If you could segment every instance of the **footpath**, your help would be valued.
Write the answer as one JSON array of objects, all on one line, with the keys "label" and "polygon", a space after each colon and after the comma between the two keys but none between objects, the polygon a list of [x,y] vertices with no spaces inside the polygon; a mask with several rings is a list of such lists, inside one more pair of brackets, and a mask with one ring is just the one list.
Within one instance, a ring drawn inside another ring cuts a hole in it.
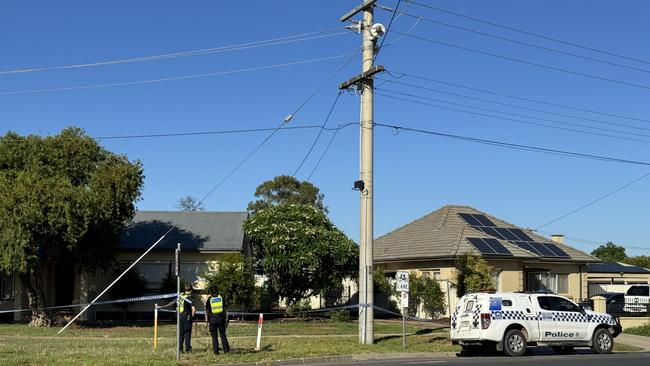
[{"label": "footpath", "polygon": [[640,348],[645,351],[650,351],[650,337],[634,335],[630,334],[622,333],[615,340],[615,342]]}]

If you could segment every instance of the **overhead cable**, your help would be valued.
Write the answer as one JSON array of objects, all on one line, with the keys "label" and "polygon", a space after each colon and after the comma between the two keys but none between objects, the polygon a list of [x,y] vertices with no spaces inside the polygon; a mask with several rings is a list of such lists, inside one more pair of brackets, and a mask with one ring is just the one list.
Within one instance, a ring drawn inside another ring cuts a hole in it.
[{"label": "overhead cable", "polygon": [[474,143],[500,147],[510,149],[529,151],[555,155],[565,156],[591,160],[601,161],[622,164],[646,166],[650,166],[650,162],[641,161],[618,158],[568,151],[529,145],[509,143],[502,141],[484,139],[445,133],[434,131],[415,128],[400,125],[376,123],[375,126],[387,128],[400,132],[404,131],[442,137]]},{"label": "overhead cable", "polygon": [[[375,94],[385,97],[429,106],[437,108],[444,109],[456,112],[471,114],[479,116],[500,119],[513,122],[559,130],[572,132],[589,135],[607,137],[617,139],[639,142],[646,143],[650,143],[650,140],[646,140],[630,137],[620,136],[597,132],[586,131],[573,128],[563,127],[550,125],[543,123],[528,121],[516,118],[505,117],[487,113],[470,111],[421,101],[411,99],[382,93]],[[404,93],[378,88],[378,90],[385,91],[392,93],[420,99],[430,100],[433,99],[412,94]],[[475,107],[458,103],[435,100],[441,103],[460,106],[482,110],[489,110],[485,108]],[[554,123],[559,123],[569,125],[578,125],[573,123],[548,120]],[[497,113],[514,115],[511,113],[501,112],[492,110]],[[541,119],[534,117],[526,117],[528,118]],[[577,126],[586,127],[583,124]],[[598,127],[590,127],[595,129]]]},{"label": "overhead cable", "polygon": [[424,81],[460,88],[497,96],[505,97],[513,99],[545,105],[562,108],[605,116],[618,118],[647,123],[650,123],[650,119],[646,119],[635,117],[589,109],[563,104],[556,103],[509,94],[499,92],[460,84],[408,73],[399,72],[392,70],[386,72],[391,76],[397,79],[404,77],[412,78]]},{"label": "overhead cable", "polygon": [[131,63],[171,59],[224,52],[279,45],[341,35],[348,33],[346,32],[339,32],[331,34],[323,34],[342,29],[342,27],[337,27],[318,31],[277,38],[260,41],[250,42],[218,47],[155,55],[130,58],[109,60],[90,63],[86,63],[67,65],[30,68],[12,70],[0,71],[0,75],[18,74],[57,70],[72,69]]},{"label": "overhead cable", "polygon": [[453,44],[411,34],[401,33],[397,31],[392,32],[398,34],[403,34],[407,37],[427,42],[478,54],[497,58],[509,61],[523,64],[556,71],[598,80],[634,87],[643,89],[650,90],[650,86],[620,80],[596,75],[581,72],[548,65],[502,55]]},{"label": "overhead cable", "polygon": [[537,230],[547,226],[561,220],[578,212],[590,206],[611,196],[618,192],[623,190],[636,183],[650,176],[650,172],[643,175],[601,196],[589,202],[554,219],[548,221],[543,224],[536,227],[535,230]]},{"label": "overhead cable", "polygon": [[131,81],[112,83],[78,86],[57,88],[39,89],[34,89],[0,92],[0,96],[7,95],[11,95],[54,92],[80,90],[100,88],[137,85],[183,80],[209,77],[233,74],[272,69],[311,63],[341,58],[350,56],[350,54],[337,55],[299,61],[277,64],[246,68],[208,73],[194,74],[172,77],[153,79]]},{"label": "overhead cable", "polygon": [[517,40],[465,27],[447,23],[416,15],[397,10],[384,6],[378,6],[382,9],[393,13],[394,14],[398,12],[399,14],[414,18],[431,23],[480,35],[516,44],[538,49],[554,53],[609,65],[646,73],[650,73],[650,70],[631,66],[583,55],[578,54],[557,49]]},{"label": "overhead cable", "polygon": [[514,27],[505,25],[475,17],[448,10],[411,0],[405,0],[412,4],[431,9],[456,16],[508,30],[547,40],[595,52],[628,60],[650,65],[650,61],[624,55],[617,53],[579,44],[574,42],[566,41],[556,38]]}]

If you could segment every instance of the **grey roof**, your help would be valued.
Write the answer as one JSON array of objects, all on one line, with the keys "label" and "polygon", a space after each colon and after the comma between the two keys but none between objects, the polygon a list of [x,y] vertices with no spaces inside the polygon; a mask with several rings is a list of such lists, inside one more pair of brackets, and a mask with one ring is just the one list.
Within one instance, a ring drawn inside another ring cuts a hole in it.
[{"label": "grey roof", "polygon": [[[514,228],[521,229],[533,239],[540,242],[551,242],[551,240],[525,229],[521,228],[483,212],[469,206],[457,205],[447,205],[374,240],[373,259],[378,262],[405,260],[434,259],[452,259],[465,253],[481,254],[467,241],[467,237],[477,237],[486,238],[488,235],[473,228],[460,218],[459,213],[481,214],[486,216],[499,227]],[[597,258],[569,246],[552,242],[570,255],[570,260],[584,262],[601,262]],[[514,258],[529,259],[543,259],[539,255],[520,248],[504,240],[498,240],[512,253]]]},{"label": "grey roof", "polygon": [[650,270],[639,266],[624,263],[609,262],[605,263],[596,263],[587,265],[587,273],[613,273],[620,274],[618,273],[639,274],[650,274]]},{"label": "grey roof", "polygon": [[171,228],[175,228],[154,249],[159,250],[167,250],[176,248],[177,243],[181,243],[183,251],[211,251],[215,252],[228,251],[242,251],[245,239],[242,225],[248,216],[246,212],[210,212],[200,211],[192,212],[170,211],[138,211],[135,216],[133,222],[121,237],[120,249],[127,250],[140,250],[148,248],[166,232]]}]

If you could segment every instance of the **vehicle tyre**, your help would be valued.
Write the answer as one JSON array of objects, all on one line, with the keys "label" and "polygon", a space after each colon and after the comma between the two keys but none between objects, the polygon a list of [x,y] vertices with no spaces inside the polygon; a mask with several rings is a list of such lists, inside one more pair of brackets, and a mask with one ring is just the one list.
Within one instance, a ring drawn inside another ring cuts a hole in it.
[{"label": "vehicle tyre", "polygon": [[516,329],[511,329],[505,334],[503,342],[503,349],[505,354],[509,356],[514,357],[522,356],[526,351],[527,343],[526,339],[524,335],[520,330]]},{"label": "vehicle tyre", "polygon": [[555,353],[557,354],[564,355],[569,354],[573,352],[574,348],[573,346],[553,346],[552,348]]},{"label": "vehicle tyre", "polygon": [[606,354],[611,353],[614,345],[613,337],[607,328],[598,328],[594,333],[592,339],[592,352],[598,354]]}]

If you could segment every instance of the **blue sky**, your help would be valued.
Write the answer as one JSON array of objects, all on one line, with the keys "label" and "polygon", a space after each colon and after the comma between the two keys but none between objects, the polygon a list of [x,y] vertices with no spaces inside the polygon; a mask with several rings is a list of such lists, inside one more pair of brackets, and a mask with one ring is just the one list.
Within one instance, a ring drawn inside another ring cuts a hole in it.
[{"label": "blue sky", "polygon": [[[360,72],[360,56],[355,57],[341,72],[332,76],[348,59],[343,57],[264,70],[137,85],[15,94],[10,92],[107,84],[246,69],[352,54],[361,45],[357,33],[340,30],[327,37],[272,46],[162,60],[26,73],[0,74],[0,132],[14,131],[24,134],[54,134],[67,126],[80,126],[93,136],[105,136],[275,127],[315,91],[321,89],[296,115],[289,125],[302,126],[322,123],[337,93],[337,84]],[[360,1],[331,0],[326,2],[307,1],[191,2],[153,1],[37,1],[3,2],[0,6],[0,70],[60,66],[173,53],[265,40],[339,27],[338,18]],[[381,235],[449,203],[467,204],[524,227],[537,227],[649,172],[647,168],[513,150],[378,128],[375,143],[375,235]],[[405,16],[397,16],[377,62],[389,70],[502,93],[580,108],[650,120],[649,89],[551,70],[400,36],[410,30],[410,35],[623,82],[650,86],[650,64],[600,54],[507,30],[403,2],[400,9],[429,19],[647,71],[640,71],[559,54],[455,29]],[[650,6],[646,1],[607,2],[437,1],[419,0],[444,9],[650,62],[648,13]],[[113,140],[101,141],[106,148],[143,162],[147,179],[139,209],[171,211],[182,196],[202,197],[268,134]],[[649,162],[648,143],[580,133],[448,110],[377,95],[375,121],[462,135]],[[650,123],[537,104],[405,77],[393,80],[446,92],[601,121],[597,122],[546,114],[379,81],[383,94],[398,92],[470,106],[529,116],[511,118],[649,141]],[[588,208],[544,228],[544,232],[647,248],[650,177]],[[207,210],[244,210],[258,184],[279,174],[291,174],[306,154],[317,130],[281,131],[205,201]],[[351,127],[340,131],[312,179],[323,191],[333,222],[353,238],[358,239],[358,193],[350,189],[358,176],[358,129]],[[329,121],[330,126],[359,121],[358,97],[347,93],[342,95]],[[332,132],[325,132],[297,177],[305,180],[329,140]],[[376,9],[377,21],[387,24],[391,13]],[[569,240],[574,246],[591,252],[593,245]],[[584,127],[567,127],[556,122],[588,125]],[[627,250],[632,254],[648,254],[648,250]],[[378,2],[394,8],[396,0]],[[490,114],[497,112],[455,107]]]}]

